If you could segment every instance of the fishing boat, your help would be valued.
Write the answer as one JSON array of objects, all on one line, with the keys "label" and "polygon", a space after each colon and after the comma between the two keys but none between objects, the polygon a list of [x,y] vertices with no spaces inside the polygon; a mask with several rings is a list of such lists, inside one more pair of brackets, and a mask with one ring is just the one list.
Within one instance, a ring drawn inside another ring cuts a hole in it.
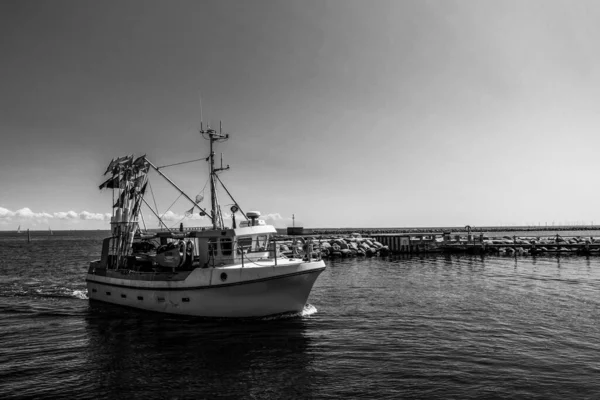
[{"label": "fishing boat", "polygon": [[[201,207],[202,195],[193,199],[182,190],[144,155],[134,159],[133,155],[113,159],[105,173],[111,175],[99,188],[112,188],[114,202],[111,223],[111,236],[104,239],[100,259],[91,262],[86,278],[89,300],[109,303],[164,313],[203,317],[231,318],[260,317],[290,313],[295,314],[303,312],[313,286],[325,265],[318,252],[313,253],[311,242],[304,243],[289,257],[282,254],[274,237],[278,231],[261,219],[258,211],[244,212],[217,175],[229,167],[215,167],[214,145],[228,139],[230,135],[214,129],[201,127],[200,134],[210,143],[210,156],[203,160],[208,162],[211,201],[210,210]],[[149,171],[155,171],[192,204],[188,214],[197,213],[211,222],[210,227],[169,229],[158,213],[151,208],[145,198]],[[218,183],[234,202],[230,210],[231,224],[226,227],[217,192]],[[152,211],[162,226],[162,230],[143,229],[142,204]],[[236,215],[240,217],[240,223],[236,224]]]}]

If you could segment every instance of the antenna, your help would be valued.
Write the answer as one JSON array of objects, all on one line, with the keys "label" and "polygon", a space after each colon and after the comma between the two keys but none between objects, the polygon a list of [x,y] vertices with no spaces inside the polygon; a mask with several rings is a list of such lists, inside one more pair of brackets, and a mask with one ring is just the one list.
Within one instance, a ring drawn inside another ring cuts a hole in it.
[{"label": "antenna", "polygon": [[202,105],[201,94],[199,91],[199,96],[200,112],[200,117],[201,129],[200,128],[201,132],[203,129],[202,112]]}]

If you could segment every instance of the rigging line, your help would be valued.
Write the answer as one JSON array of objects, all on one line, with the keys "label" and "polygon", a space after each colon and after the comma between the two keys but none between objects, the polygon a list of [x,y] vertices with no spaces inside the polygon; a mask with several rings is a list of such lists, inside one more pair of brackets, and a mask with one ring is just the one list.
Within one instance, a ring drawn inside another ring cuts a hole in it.
[{"label": "rigging line", "polygon": [[221,227],[225,228],[225,224],[224,223],[222,209],[221,211],[221,206],[219,202],[218,193],[215,193],[216,201],[217,199],[219,217],[221,225]]},{"label": "rigging line", "polygon": [[175,200],[163,214],[163,217],[171,208],[179,199],[183,194],[180,194]]},{"label": "rigging line", "polygon": [[208,157],[204,157],[206,158],[197,159],[183,162],[166,165],[157,167],[157,169],[160,169],[168,167],[180,165],[199,161],[206,160],[208,159]]},{"label": "rigging line", "polygon": [[201,191],[203,194],[209,181],[209,179],[206,180],[208,181],[206,181],[204,186]]},{"label": "rigging line", "polygon": [[204,194],[205,190],[210,178],[208,178],[204,186],[198,194],[198,196],[201,192],[202,194],[203,199],[200,201],[195,203],[192,209],[192,210],[196,208],[197,206],[202,212],[202,208],[198,206],[204,198]]},{"label": "rigging line", "polygon": [[[151,184],[149,180],[148,181],[148,182],[152,196],[156,211],[155,215],[158,214],[158,209],[155,198]],[[148,207],[154,212],[150,206]],[[142,196],[142,200],[144,200],[143,198]],[[145,201],[143,202],[147,204]]]},{"label": "rigging line", "polygon": [[190,218],[193,214],[193,213],[189,215],[190,216],[184,214],[184,216],[178,221],[172,225],[172,228],[176,228],[175,227],[186,219]]},{"label": "rigging line", "polygon": [[236,201],[223,183],[220,179],[218,175],[216,175],[217,180],[221,183],[221,185],[227,193],[236,206],[240,209],[239,210],[247,221],[248,219],[246,215]]},{"label": "rigging line", "polygon": [[188,219],[188,217],[184,215],[180,220],[174,223],[171,227],[171,228],[176,229],[177,225],[182,223],[187,217]]},{"label": "rigging line", "polygon": [[[196,202],[192,199],[182,190],[170,179],[164,174],[154,165],[146,158],[145,160],[149,165],[151,167],[168,182],[174,187],[195,206],[197,206],[201,211],[207,212],[201,207],[199,205],[198,207]],[[211,222],[212,220],[212,215],[211,217]]]},{"label": "rigging line", "polygon": [[143,227],[144,225],[144,230],[148,231],[147,230],[147,229],[143,215],[143,213],[141,211],[141,205],[140,207],[140,214],[139,212],[142,221]]},{"label": "rigging line", "polygon": [[145,203],[158,219],[161,224],[167,229],[167,231],[171,232],[171,230],[162,220],[158,214],[154,212],[150,206],[145,200],[142,196],[142,201]]}]

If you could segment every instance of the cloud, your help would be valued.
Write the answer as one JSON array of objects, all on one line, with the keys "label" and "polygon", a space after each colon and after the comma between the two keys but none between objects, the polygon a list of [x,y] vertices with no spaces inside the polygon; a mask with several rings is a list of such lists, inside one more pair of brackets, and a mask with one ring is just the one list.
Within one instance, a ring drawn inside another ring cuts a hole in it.
[{"label": "cloud", "polygon": [[0,207],[0,218],[5,219],[13,217],[15,213],[12,211],[2,207]]},{"label": "cloud", "polygon": [[44,222],[50,219],[55,219],[67,221],[85,220],[96,221],[109,221],[111,217],[111,213],[96,213],[85,211],[78,213],[74,211],[59,212],[55,212],[51,214],[46,212],[35,212],[30,209],[31,208],[25,207],[15,211],[2,207],[0,207],[0,220],[6,221],[17,220],[19,221]]},{"label": "cloud", "polygon": [[[75,211],[67,211],[55,212],[51,214],[46,212],[35,212],[27,207],[14,211],[0,206],[0,222],[4,224],[16,221],[23,221],[47,223],[51,219],[60,220],[64,223],[69,223],[76,224],[79,220],[90,221],[101,221],[105,222],[110,221],[112,213],[96,213],[88,211],[75,212]],[[187,216],[169,210],[160,217],[167,223],[177,223],[182,222],[189,225],[191,221],[201,221],[205,224],[194,224],[194,226],[209,225],[211,219],[207,216],[200,216],[197,211],[191,215]],[[266,224],[272,225],[277,228],[284,228],[292,226],[293,222],[291,218],[283,217],[278,213],[271,213],[260,216],[260,219],[264,220]],[[224,222],[226,226],[231,226],[231,214],[224,212]],[[145,217],[147,221],[156,220],[155,216],[150,214]],[[244,219],[239,213],[236,217],[238,223]],[[296,219],[295,226],[302,226],[301,222]]]},{"label": "cloud", "polygon": [[184,218],[184,216],[177,214],[170,210],[165,213],[161,215],[161,219],[165,221],[176,221],[180,220]]},{"label": "cloud", "polygon": [[195,213],[187,217],[187,219],[192,220],[208,220],[208,217],[206,216],[200,216],[198,212]]},{"label": "cloud", "polygon": [[79,216],[76,212],[72,211],[67,211],[69,212],[55,212],[54,215],[55,218],[63,220],[72,219],[77,219],[80,217]]},{"label": "cloud", "polygon": [[[175,221],[180,222],[178,221],[184,220],[182,222],[191,220],[198,221],[205,220],[209,220],[208,216],[200,216],[197,211],[190,215],[180,214],[174,212],[170,210],[160,216],[162,220],[167,221]],[[156,219],[155,215],[148,215],[148,219]]]},{"label": "cloud", "polygon": [[97,220],[101,221],[105,220],[109,220],[112,215],[108,213],[104,214],[100,213],[91,213],[87,211],[83,211],[79,214],[79,218],[83,220]]},{"label": "cloud", "polygon": [[272,225],[276,228],[280,229],[290,227],[294,225],[297,226],[302,226],[302,222],[297,220],[294,221],[293,218],[283,217],[278,213],[269,213],[271,214],[261,215],[260,219],[264,220],[267,225]]},{"label": "cloud", "polygon": [[13,213],[15,218],[24,219],[44,219],[53,218],[53,216],[49,214],[44,212],[38,213],[33,212],[32,210],[26,207],[21,209],[20,209]]}]

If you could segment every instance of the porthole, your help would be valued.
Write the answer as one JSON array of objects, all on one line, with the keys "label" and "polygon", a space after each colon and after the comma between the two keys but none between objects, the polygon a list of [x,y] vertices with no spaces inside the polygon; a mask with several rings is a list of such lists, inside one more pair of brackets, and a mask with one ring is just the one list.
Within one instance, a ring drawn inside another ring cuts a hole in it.
[{"label": "porthole", "polygon": [[137,296],[138,301],[139,300],[143,300],[143,296]]},{"label": "porthole", "polygon": [[92,293],[96,293],[97,291],[97,289],[93,288],[92,291]]},{"label": "porthole", "polygon": [[106,295],[110,296],[111,294],[111,292],[106,292]]},{"label": "porthole", "polygon": [[222,281],[226,281],[227,279],[227,274],[223,272],[224,273],[221,273],[220,277]]},{"label": "porthole", "polygon": [[121,294],[121,298],[126,298],[127,297],[126,294]]},{"label": "porthole", "polygon": [[183,300],[181,301],[185,302],[189,302],[190,300],[190,299],[186,297],[181,299]]},{"label": "porthole", "polygon": [[159,302],[164,302],[165,300],[165,298],[163,297],[158,297],[157,300]]}]

